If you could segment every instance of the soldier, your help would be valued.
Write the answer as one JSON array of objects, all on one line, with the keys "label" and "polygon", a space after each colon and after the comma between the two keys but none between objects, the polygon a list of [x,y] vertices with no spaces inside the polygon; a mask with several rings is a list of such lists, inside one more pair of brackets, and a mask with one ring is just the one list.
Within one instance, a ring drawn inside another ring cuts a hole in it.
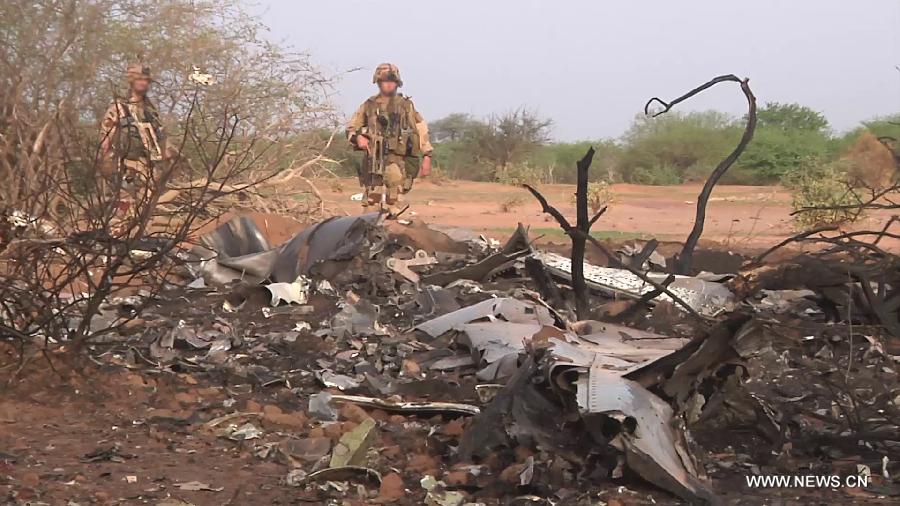
[{"label": "soldier", "polygon": [[[360,184],[365,188],[364,206],[386,203],[390,216],[396,217],[403,210],[398,207],[400,194],[409,192],[417,175],[426,176],[430,173],[432,147],[429,141],[427,125],[409,98],[397,92],[402,83],[397,66],[385,62],[376,68],[373,79],[379,88],[379,93],[366,100],[358,109],[349,122],[347,133],[349,141],[358,149],[365,151],[362,168],[358,172]],[[383,193],[375,192],[382,184],[385,188]]]},{"label": "soldier", "polygon": [[149,67],[139,63],[128,65],[126,75],[128,87],[127,98],[115,100],[110,106],[103,119],[101,127],[101,163],[113,166],[122,180],[122,186],[130,195],[129,209],[135,200],[148,198],[148,194],[138,194],[142,186],[146,192],[151,191],[154,166],[161,163],[163,159],[164,135],[157,109],[148,96],[152,81]]}]

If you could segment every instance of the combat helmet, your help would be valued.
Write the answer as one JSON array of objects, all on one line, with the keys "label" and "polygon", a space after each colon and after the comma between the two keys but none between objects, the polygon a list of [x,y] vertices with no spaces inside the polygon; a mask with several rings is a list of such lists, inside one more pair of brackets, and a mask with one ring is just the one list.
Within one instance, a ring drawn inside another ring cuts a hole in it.
[{"label": "combat helmet", "polygon": [[377,83],[381,81],[391,81],[396,82],[398,87],[402,86],[403,83],[397,66],[391,63],[381,63],[376,69],[373,76],[373,83]]},{"label": "combat helmet", "polygon": [[147,79],[152,81],[152,79],[150,67],[142,63],[138,62],[129,64],[126,69],[126,78],[129,83],[131,83],[138,79]]}]

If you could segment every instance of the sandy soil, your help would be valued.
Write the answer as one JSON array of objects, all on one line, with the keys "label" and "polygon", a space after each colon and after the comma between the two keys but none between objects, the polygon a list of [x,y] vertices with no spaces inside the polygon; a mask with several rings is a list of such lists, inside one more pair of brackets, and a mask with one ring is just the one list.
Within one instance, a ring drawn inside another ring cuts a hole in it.
[{"label": "sandy soil", "polygon": [[[426,180],[420,180],[405,198],[410,205],[409,214],[428,222],[465,226],[504,238],[520,221],[531,227],[532,236],[544,235],[545,239],[557,242],[563,237],[555,222],[541,211],[540,206],[526,190],[508,185],[466,181],[451,181],[439,185]],[[768,247],[798,231],[790,215],[790,194],[785,188],[774,186],[719,186],[710,199],[703,239],[706,244],[737,250],[754,250]],[[616,240],[653,237],[661,241],[683,241],[693,224],[700,184],[658,187],[626,184],[616,184],[611,189],[614,200],[606,213],[593,228],[596,236]],[[327,179],[314,181],[328,205],[335,213],[359,213],[360,203],[349,200],[351,195],[360,191],[356,179]],[[574,185],[543,185],[540,189],[550,202],[568,217],[574,217]],[[855,228],[873,228],[891,217],[886,213],[876,213],[855,224]],[[512,204],[508,210],[503,210],[503,204]]]}]

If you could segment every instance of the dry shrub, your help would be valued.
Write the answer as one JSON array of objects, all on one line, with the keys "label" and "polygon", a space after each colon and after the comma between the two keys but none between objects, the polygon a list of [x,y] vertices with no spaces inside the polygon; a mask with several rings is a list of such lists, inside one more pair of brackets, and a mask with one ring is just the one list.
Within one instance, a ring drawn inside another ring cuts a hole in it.
[{"label": "dry shrub", "polygon": [[607,206],[613,201],[613,197],[610,186],[608,181],[602,180],[604,181],[591,182],[588,186],[588,204],[592,212],[596,213],[602,208]]},{"label": "dry shrub", "polygon": [[845,164],[834,163],[800,170],[783,182],[792,192],[792,207],[796,224],[805,229],[821,226],[851,223],[862,217],[863,213],[859,206],[861,199],[854,187],[849,183]]},{"label": "dry shrub", "polygon": [[891,184],[896,172],[896,167],[893,153],[870,132],[866,130],[848,149],[842,158],[847,168],[848,180],[856,186],[877,189],[886,188]]},{"label": "dry shrub", "polygon": [[499,183],[517,186],[524,184],[534,185],[542,183],[544,178],[544,171],[537,167],[526,163],[508,165],[505,169],[497,171],[497,179]]},{"label": "dry shrub", "polygon": [[[611,186],[609,182],[604,180],[588,183],[587,199],[589,208],[594,214],[602,208],[607,206],[614,201],[614,197],[611,191]],[[573,193],[571,200],[573,204],[576,203],[576,197]]]},{"label": "dry shrub", "polygon": [[[198,229],[233,207],[251,206],[293,179],[304,180],[304,171],[323,161],[321,151],[328,145],[321,135],[297,134],[333,124],[324,91],[329,84],[303,56],[261,40],[262,26],[236,2],[204,0],[11,0],[0,3],[4,40],[0,47],[0,289],[0,339],[11,339],[25,355],[26,348],[46,351],[46,345],[68,341],[78,348],[114,332],[141,313],[144,306],[186,268],[184,250],[196,237]],[[99,161],[99,116],[123,89],[123,69],[142,50],[158,81],[151,95],[161,112],[172,154],[134,187],[126,187],[118,170]],[[205,87],[188,80],[192,63],[215,75],[216,83]],[[127,300],[127,312],[114,307]]]},{"label": "dry shrub", "polygon": [[500,210],[505,213],[513,212],[516,209],[522,206],[526,201],[524,197],[519,195],[515,195],[507,198],[500,204]]}]

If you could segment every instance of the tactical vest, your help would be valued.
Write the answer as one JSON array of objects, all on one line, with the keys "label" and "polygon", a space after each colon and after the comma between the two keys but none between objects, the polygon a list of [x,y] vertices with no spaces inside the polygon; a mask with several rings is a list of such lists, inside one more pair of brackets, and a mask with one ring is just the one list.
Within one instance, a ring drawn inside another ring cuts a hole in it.
[{"label": "tactical vest", "polygon": [[389,100],[387,104],[379,104],[375,96],[366,101],[366,134],[370,136],[377,136],[383,139],[387,151],[396,155],[407,157],[417,157],[421,155],[419,134],[416,128],[416,121],[415,112],[412,101],[398,93]]},{"label": "tactical vest", "polygon": [[162,133],[160,120],[155,108],[149,101],[145,101],[142,108],[144,118],[135,118],[126,102],[120,102],[119,107],[122,112],[119,120],[118,149],[119,156],[127,160],[146,160],[150,158],[149,149],[145,146],[136,123],[141,122],[149,123],[154,130],[158,139],[162,143]]}]

